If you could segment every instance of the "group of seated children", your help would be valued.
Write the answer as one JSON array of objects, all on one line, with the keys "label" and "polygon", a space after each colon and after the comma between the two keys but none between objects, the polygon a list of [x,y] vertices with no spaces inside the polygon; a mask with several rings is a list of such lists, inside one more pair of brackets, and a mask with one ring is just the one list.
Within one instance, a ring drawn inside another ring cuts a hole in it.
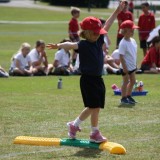
[{"label": "group of seated children", "polygon": [[9,75],[12,76],[23,76],[40,75],[47,75],[52,71],[53,67],[53,65],[52,64],[48,64],[47,56],[45,50],[45,43],[43,40],[39,40],[36,42],[36,46],[31,51],[31,47],[29,43],[23,43],[18,51],[12,58],[11,66],[9,70]]},{"label": "group of seated children", "polygon": [[[53,61],[53,64],[49,64],[45,50],[45,43],[43,40],[39,40],[36,42],[35,49],[34,47],[31,51],[31,47],[29,43],[23,43],[18,51],[12,58],[12,60],[11,65],[9,71],[9,75],[0,65],[0,77],[18,76],[49,75],[79,75],[81,74],[79,66],[79,55],[76,56],[76,60],[74,66],[72,63],[71,58],[71,54],[69,50],[60,49],[55,53],[55,57]],[[137,73],[156,73],[156,74],[160,73],[160,37],[158,36],[157,36],[152,39],[151,43],[151,47],[148,49],[147,53],[142,62],[139,70],[137,70]],[[111,56],[106,53],[106,55],[104,52],[104,70],[109,73],[118,74],[120,74],[119,63],[120,65],[119,53],[117,48],[111,55]],[[70,42],[70,40],[64,39],[60,43],[66,42]],[[104,49],[105,53],[106,49]]]}]

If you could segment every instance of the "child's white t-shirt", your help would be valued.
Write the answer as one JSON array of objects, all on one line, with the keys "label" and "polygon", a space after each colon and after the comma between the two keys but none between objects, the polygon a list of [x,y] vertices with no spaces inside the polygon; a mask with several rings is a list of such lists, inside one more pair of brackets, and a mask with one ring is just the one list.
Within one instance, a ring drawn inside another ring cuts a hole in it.
[{"label": "child's white t-shirt", "polygon": [[16,60],[18,60],[20,65],[20,69],[23,69],[28,66],[29,62],[31,61],[29,56],[27,55],[25,58],[21,52],[17,53],[14,57],[14,59],[11,65],[11,68],[16,68]]},{"label": "child's white t-shirt", "polygon": [[117,48],[116,51],[115,49],[111,55],[111,57],[115,60],[119,60],[120,59],[119,54],[119,50]]},{"label": "child's white t-shirt", "polygon": [[74,69],[75,70],[79,69],[79,65],[80,63],[79,58],[79,54],[77,54],[76,60],[75,64]]},{"label": "child's white t-shirt", "polygon": [[[132,71],[132,70],[136,69],[137,57],[137,45],[136,41],[132,38],[131,37],[129,41],[123,38],[120,42],[119,47],[119,54],[124,56],[124,58],[128,71]],[[120,63],[120,68],[123,69],[122,63],[121,65]]]},{"label": "child's white t-shirt", "polygon": [[[29,54],[32,64],[33,63],[40,60],[41,56],[41,53],[37,53],[39,52],[35,49],[37,48],[35,48],[31,50]],[[43,56],[42,62],[46,61],[45,60]]]},{"label": "child's white t-shirt", "polygon": [[63,49],[58,50],[55,54],[55,61],[56,59],[59,63],[59,66],[58,67],[64,66],[68,66],[68,65],[70,61],[70,57],[68,53]]}]

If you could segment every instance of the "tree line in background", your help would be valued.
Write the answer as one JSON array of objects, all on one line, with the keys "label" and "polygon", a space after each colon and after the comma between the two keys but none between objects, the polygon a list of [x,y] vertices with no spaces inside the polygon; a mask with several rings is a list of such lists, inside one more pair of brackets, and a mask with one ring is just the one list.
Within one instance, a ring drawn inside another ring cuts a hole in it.
[{"label": "tree line in background", "polygon": [[47,2],[51,5],[64,6],[70,6],[85,7],[91,7],[95,8],[93,7],[100,8],[108,8],[109,2],[111,0],[42,0],[40,1]]}]

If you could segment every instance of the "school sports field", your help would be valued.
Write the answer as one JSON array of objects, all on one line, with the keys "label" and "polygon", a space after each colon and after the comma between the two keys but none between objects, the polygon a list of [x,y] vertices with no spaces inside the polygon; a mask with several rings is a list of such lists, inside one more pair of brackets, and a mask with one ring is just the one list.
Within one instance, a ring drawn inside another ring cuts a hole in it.
[{"label": "school sports field", "polygon": [[[74,76],[62,77],[63,81],[63,89],[59,90],[57,88],[58,76],[38,77],[10,77],[7,79],[0,78],[0,159],[5,160],[78,160],[139,160],[158,160],[160,156],[160,106],[160,75],[148,75],[145,74],[141,75],[136,75],[138,80],[144,81],[144,89],[149,91],[147,95],[134,97],[139,103],[132,107],[118,107],[120,96],[114,96],[111,85],[115,83],[119,86],[121,85],[121,76],[113,75],[108,75],[104,76],[106,88],[106,102],[105,109],[100,112],[99,127],[103,134],[107,137],[109,141],[120,143],[127,149],[127,155],[112,155],[108,153],[93,149],[89,149],[70,147],[47,147],[20,145],[13,144],[14,138],[21,135],[28,136],[35,136],[59,138],[67,138],[67,131],[66,122],[75,119],[83,108],[82,100],[79,87],[79,76]],[[42,39],[47,43],[52,42],[58,42],[67,37],[67,23],[70,18],[69,8],[65,8],[61,11],[55,11],[40,9],[14,8],[0,7],[1,16],[0,19],[0,64],[8,71],[10,64],[10,60],[13,54],[15,54],[23,42],[28,42],[34,47],[35,40]],[[107,18],[113,10],[95,9],[89,14],[86,9],[82,9],[80,20],[89,15]],[[89,119],[82,124],[82,132],[77,134],[78,138],[85,139],[89,138],[90,128],[90,122]],[[110,28],[109,35],[112,42],[110,52],[114,50],[117,30],[117,22]],[[53,60],[55,51],[47,51],[50,64]],[[138,48],[138,67],[142,59],[142,51]],[[137,30],[134,37],[139,45]],[[160,24],[158,20],[156,24]],[[158,13],[156,16],[159,17]]]}]

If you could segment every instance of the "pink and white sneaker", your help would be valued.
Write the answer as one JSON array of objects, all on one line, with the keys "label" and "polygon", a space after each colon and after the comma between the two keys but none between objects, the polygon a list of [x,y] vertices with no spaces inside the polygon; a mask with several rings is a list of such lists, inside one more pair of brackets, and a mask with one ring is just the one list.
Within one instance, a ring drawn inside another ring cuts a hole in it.
[{"label": "pink and white sneaker", "polygon": [[81,129],[78,127],[73,125],[73,122],[68,122],[67,125],[69,129],[68,134],[69,138],[74,139],[76,138],[76,133],[77,131],[81,132]]},{"label": "pink and white sneaker", "polygon": [[91,133],[90,138],[90,142],[100,143],[103,142],[107,141],[107,138],[101,135],[100,131],[98,130],[93,133]]}]

